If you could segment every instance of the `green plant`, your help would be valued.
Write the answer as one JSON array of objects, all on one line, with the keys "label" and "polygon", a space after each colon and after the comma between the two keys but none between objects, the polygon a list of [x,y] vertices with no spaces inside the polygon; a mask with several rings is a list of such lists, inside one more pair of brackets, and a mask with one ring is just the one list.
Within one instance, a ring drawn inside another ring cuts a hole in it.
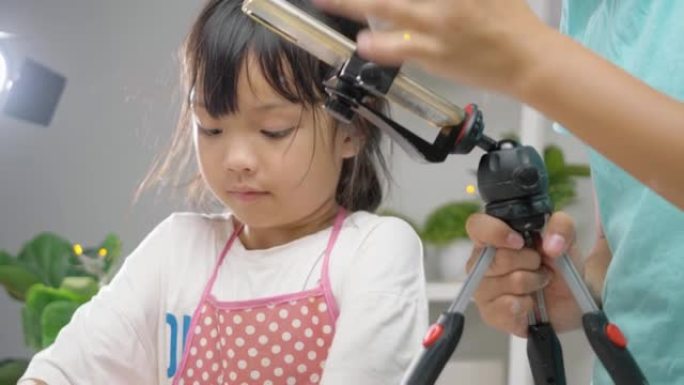
[{"label": "green plant", "polygon": [[0,361],[0,385],[15,385],[20,377],[25,371],[28,365],[28,361],[24,360],[11,360],[6,360]]},{"label": "green plant", "polygon": [[549,181],[549,194],[555,210],[559,210],[564,207],[573,202],[576,197],[576,179],[580,177],[588,177],[590,174],[590,169],[587,165],[579,164],[567,164],[562,151],[559,147],[552,145],[545,147],[543,157],[547,169]]},{"label": "green plant", "polygon": [[457,239],[467,238],[465,226],[468,217],[476,212],[480,211],[481,206],[479,202],[475,201],[455,201],[443,205],[437,208],[431,213],[427,217],[424,227],[420,233],[423,240],[427,243],[439,246],[442,246],[452,242]]},{"label": "green plant", "polygon": [[[61,328],[68,323],[76,309],[97,293],[101,285],[106,283],[112,268],[121,254],[121,242],[115,234],[108,235],[102,243],[96,247],[85,249],[77,244],[73,245],[66,240],[52,233],[43,233],[26,243],[16,257],[0,249],[0,282],[11,297],[24,303],[22,310],[22,320],[25,344],[32,349],[38,351],[52,344]],[[15,384],[27,365],[28,361],[11,359],[0,362],[0,385]]]}]

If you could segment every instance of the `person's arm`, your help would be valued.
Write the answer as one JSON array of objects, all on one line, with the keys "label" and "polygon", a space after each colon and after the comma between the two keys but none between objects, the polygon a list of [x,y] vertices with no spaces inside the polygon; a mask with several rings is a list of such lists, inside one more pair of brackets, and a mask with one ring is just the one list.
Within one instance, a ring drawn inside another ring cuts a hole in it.
[{"label": "person's arm", "polygon": [[341,290],[336,295],[340,312],[333,341],[330,349],[322,379],[321,385],[393,385],[399,383],[419,347],[424,333],[427,329],[427,303],[422,262],[422,246],[417,235],[407,223],[394,218],[383,218],[363,240],[357,251],[340,249],[333,253],[331,264],[337,258],[350,258],[349,268],[341,275],[337,275]]},{"label": "person's arm", "polygon": [[[508,94],[533,107],[570,130],[582,140],[679,208],[684,210],[684,104],[659,92],[546,25],[534,14],[525,0],[427,0],[423,1],[397,0],[313,0],[320,6],[330,11],[362,19],[370,15],[393,25],[393,30],[359,34],[358,51],[362,56],[382,64],[398,64],[412,60],[427,70],[473,86],[483,87]],[[677,44],[684,49],[681,41],[666,41],[661,44]]]},{"label": "person's arm", "polygon": [[659,92],[560,33],[550,31],[544,36],[539,36],[530,49],[531,60],[529,66],[522,74],[513,92],[516,97],[563,125],[582,140],[679,208],[684,210],[684,104]]}]

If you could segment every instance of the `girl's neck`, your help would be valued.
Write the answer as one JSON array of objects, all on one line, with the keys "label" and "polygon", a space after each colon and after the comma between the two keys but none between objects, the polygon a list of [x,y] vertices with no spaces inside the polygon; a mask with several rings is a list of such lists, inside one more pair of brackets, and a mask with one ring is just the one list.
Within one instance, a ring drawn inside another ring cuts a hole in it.
[{"label": "girl's neck", "polygon": [[330,226],[333,222],[340,208],[334,200],[327,202],[317,210],[293,223],[287,224],[282,226],[266,228],[256,228],[245,225],[240,235],[240,240],[246,249],[266,249],[285,244],[297,239],[316,232]]}]

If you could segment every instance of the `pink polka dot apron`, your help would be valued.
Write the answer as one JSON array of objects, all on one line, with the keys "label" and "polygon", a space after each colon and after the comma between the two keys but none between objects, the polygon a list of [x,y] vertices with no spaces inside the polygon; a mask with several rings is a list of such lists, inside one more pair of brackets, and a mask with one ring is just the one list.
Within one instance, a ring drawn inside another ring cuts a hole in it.
[{"label": "pink polka dot apron", "polygon": [[321,276],[316,288],[290,294],[245,301],[226,302],[217,300],[211,293],[219,269],[242,228],[236,229],[226,244],[206,286],[199,304],[194,313],[188,333],[188,339],[179,370],[173,381],[173,385],[197,385],[211,384],[226,385],[256,384],[273,385],[316,384],[320,382],[325,362],[334,334],[334,327],[338,314],[336,303],[333,297],[328,274],[329,257],[346,215],[343,209],[337,215],[324,255]]}]

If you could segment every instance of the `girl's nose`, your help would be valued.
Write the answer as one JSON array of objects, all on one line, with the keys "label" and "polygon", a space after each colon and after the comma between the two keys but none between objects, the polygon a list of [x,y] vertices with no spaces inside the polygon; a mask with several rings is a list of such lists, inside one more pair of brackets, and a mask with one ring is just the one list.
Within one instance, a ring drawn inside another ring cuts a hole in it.
[{"label": "girl's nose", "polygon": [[256,169],[256,157],[249,144],[242,141],[237,141],[226,146],[223,163],[224,168],[229,172],[240,173],[253,173]]}]

